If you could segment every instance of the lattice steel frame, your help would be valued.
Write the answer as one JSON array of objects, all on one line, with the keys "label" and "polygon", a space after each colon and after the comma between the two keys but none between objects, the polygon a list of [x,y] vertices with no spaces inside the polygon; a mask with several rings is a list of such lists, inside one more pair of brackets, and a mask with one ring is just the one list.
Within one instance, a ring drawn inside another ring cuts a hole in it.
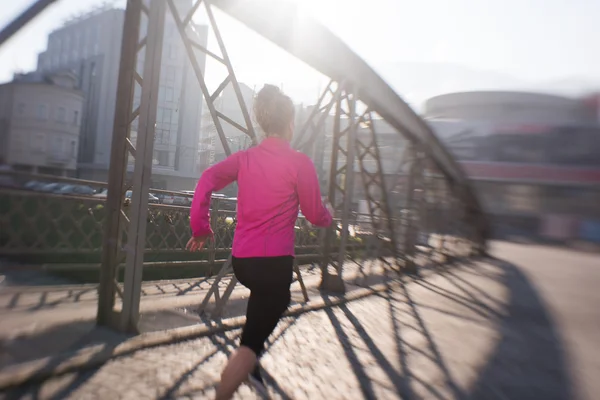
[{"label": "lattice steel frame", "polygon": [[[378,152],[372,113],[376,113],[407,139],[409,172],[403,188],[407,193],[407,201],[402,210],[417,210],[415,194],[419,186],[427,190],[422,171],[424,163],[432,163],[446,182],[445,198],[452,212],[461,216],[461,225],[470,224],[468,237],[479,251],[484,251],[488,226],[477,200],[462,170],[425,124],[367,64],[323,26],[304,17],[299,24],[297,7],[290,3],[259,0],[197,0],[184,18],[178,14],[173,0],[141,0],[127,0],[108,187],[107,208],[97,322],[124,331],[135,331],[137,327],[149,187],[165,12],[168,5],[176,23],[225,152],[229,156],[230,149],[222,128],[223,120],[246,134],[256,143],[256,136],[237,81],[212,11],[215,6],[322,73],[332,80],[294,145],[304,150],[323,130],[325,119],[335,105],[332,159],[329,180],[329,197],[341,221],[340,243],[337,261],[332,259],[332,239],[336,228],[328,229],[323,250],[323,289],[343,290],[342,269],[348,237],[349,216],[354,185],[355,159],[359,164],[372,221],[379,208],[388,219],[387,229],[393,243],[405,239],[404,247],[399,243],[392,244],[392,250],[397,259],[400,248],[410,261],[415,248],[415,218],[408,216],[405,235],[399,235],[398,226],[403,216],[394,215],[395,207],[389,198]],[[192,16],[203,3],[222,55],[213,54],[190,37]],[[194,56],[196,49],[220,62],[227,68],[228,75],[214,93],[209,93],[200,65]],[[242,126],[215,109],[214,101],[229,83],[233,86],[246,126]],[[0,45],[50,4],[53,0],[39,0],[0,33]],[[135,158],[133,178],[133,197],[129,215],[122,209],[128,158]],[[356,143],[357,128],[362,124],[370,127],[372,142],[366,145]],[[116,280],[117,268],[124,255],[126,261],[125,282],[122,292]],[[368,154],[378,160],[377,172],[367,171],[361,160]],[[132,110],[135,81],[142,86],[141,106]],[[143,47],[146,53],[142,77],[136,71],[137,56]],[[147,37],[139,40],[142,13],[148,17]],[[138,135],[135,146],[130,139],[131,123],[138,118]],[[359,100],[367,106],[368,112],[358,117],[356,105]],[[122,312],[115,311],[115,294],[123,298]],[[382,195],[381,201],[371,196],[374,187],[380,188]],[[221,276],[229,272],[229,262],[221,269]],[[329,273],[328,264],[335,265],[335,274]],[[345,166],[338,168],[340,158],[346,158]],[[300,36],[304,38],[301,42],[293,39]]]},{"label": "lattice steel frame", "polygon": [[[389,249],[397,264],[400,259],[398,244],[398,237],[394,223],[394,217],[391,206],[390,199],[382,163],[380,151],[378,144],[375,122],[371,111],[367,109],[359,119],[359,123],[366,127],[368,131],[368,137],[366,142],[359,140],[355,140],[363,185],[370,217],[375,235],[381,227],[381,223],[385,224],[387,229],[386,234],[389,235]],[[367,157],[371,157],[375,162],[375,171],[369,171],[365,163]]]},{"label": "lattice steel frame", "polygon": [[[98,324],[109,326],[121,331],[137,332],[143,264],[143,246],[145,238],[149,187],[152,168],[152,161],[162,49],[167,6],[174,20],[226,155],[231,155],[231,150],[223,129],[222,120],[251,137],[252,144],[256,144],[256,137],[246,105],[210,5],[208,1],[197,1],[183,18],[172,0],[150,0],[149,6],[142,0],[129,0],[126,11],[116,109],[114,136],[112,146],[107,205],[111,211],[105,229],[105,244],[102,263],[97,320]],[[204,4],[211,28],[216,37],[221,55],[215,54],[193,39],[192,18],[202,4]],[[200,51],[223,64],[229,73],[213,93],[209,92],[201,66],[194,51]],[[233,88],[245,122],[244,127],[216,109],[215,101],[229,83]],[[123,199],[127,162],[130,156],[135,158],[132,190],[133,194],[129,217],[123,211]],[[117,282],[117,268],[125,250],[125,278],[122,291]],[[142,89],[140,106],[131,112],[136,81]],[[141,50],[145,51],[143,78],[134,70]],[[131,125],[137,117],[139,126],[136,147],[130,140]],[[142,13],[148,15],[147,36],[139,39]],[[115,312],[115,293],[123,299],[121,312]],[[229,260],[221,269],[219,277],[229,272],[230,266]],[[231,293],[235,282],[234,279],[223,296],[227,298]],[[126,243],[122,243],[124,238],[123,231],[125,225],[129,225]],[[210,292],[218,289],[218,278]]]},{"label": "lattice steel frame", "polygon": [[[343,266],[346,256],[346,248],[349,232],[349,216],[351,210],[354,187],[356,148],[355,144],[358,124],[356,105],[357,100],[350,84],[341,82],[334,98],[335,108],[333,127],[331,159],[329,173],[329,179],[328,198],[335,211],[336,216],[341,219],[341,225],[334,224],[326,230],[323,251],[323,260],[321,266],[322,274],[321,289],[330,291],[341,292],[345,291],[343,280]],[[336,252],[333,251],[332,244],[339,228],[340,244]],[[337,253],[338,259],[334,260],[331,253]],[[335,272],[330,271],[330,264]],[[340,159],[344,160],[340,167]]]},{"label": "lattice steel frame", "polygon": [[[141,290],[144,246],[153,149],[160,70],[165,11],[165,3],[159,0],[151,0],[149,6],[140,0],[129,1],[126,11],[122,45],[114,127],[111,151],[111,158],[106,206],[109,210],[105,230],[100,279],[97,324],[109,326],[121,331],[136,331]],[[135,158],[131,212],[128,217],[123,208],[127,167],[129,156]],[[125,276],[124,289],[120,290],[117,280],[118,266],[125,255]],[[141,99],[139,107],[132,109],[136,81],[141,87]],[[137,60],[141,51],[146,52],[142,78],[136,70]],[[136,146],[130,141],[131,126],[138,119],[138,132]],[[115,294],[119,294],[123,302],[122,312],[115,311]],[[143,13],[147,18],[146,37],[140,38]]]}]

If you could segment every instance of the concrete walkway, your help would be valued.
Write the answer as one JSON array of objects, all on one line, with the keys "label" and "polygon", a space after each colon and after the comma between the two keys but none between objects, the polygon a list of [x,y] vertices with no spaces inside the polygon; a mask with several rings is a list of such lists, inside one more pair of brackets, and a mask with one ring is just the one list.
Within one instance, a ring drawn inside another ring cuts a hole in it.
[{"label": "concrete walkway", "polygon": [[[600,333],[600,258],[596,255],[544,247],[507,244],[495,244],[492,249],[497,259],[444,268],[421,279],[390,283],[390,290],[339,306],[286,319],[279,325],[263,361],[271,398],[294,399],[359,399],[363,398],[456,399],[595,399],[600,391],[600,349],[596,343]],[[64,376],[4,393],[5,398],[72,399],[145,399],[211,398],[227,353],[235,346],[240,331],[234,331],[137,352],[111,361],[100,368]],[[243,386],[236,398],[260,398],[251,386]]]}]

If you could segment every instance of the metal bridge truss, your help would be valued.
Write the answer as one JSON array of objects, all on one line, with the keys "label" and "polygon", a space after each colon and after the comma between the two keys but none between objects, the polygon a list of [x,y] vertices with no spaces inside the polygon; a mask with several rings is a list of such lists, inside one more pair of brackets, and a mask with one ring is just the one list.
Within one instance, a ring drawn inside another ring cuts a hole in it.
[{"label": "metal bridge truss", "polygon": [[[480,208],[461,169],[427,126],[369,66],[323,26],[304,17],[299,22],[297,9],[286,1],[244,0],[196,0],[190,10],[179,10],[174,0],[128,0],[123,35],[108,187],[107,208],[97,318],[98,323],[123,331],[136,331],[138,323],[150,182],[165,20],[168,11],[173,17],[225,153],[231,152],[222,124],[229,124],[248,136],[255,145],[257,138],[213,10],[215,6],[331,79],[303,126],[298,131],[292,146],[309,154],[315,146],[323,146],[326,139],[331,141],[329,165],[324,165],[324,158],[314,160],[317,166],[329,171],[325,184],[327,194],[336,211],[336,224],[322,232],[321,290],[344,292],[344,264],[355,260],[363,272],[368,259],[378,259],[388,272],[416,272],[418,246],[439,250],[437,254],[450,254],[443,251],[449,246],[467,246],[470,252],[482,250],[485,244],[485,225]],[[360,226],[357,222],[351,223],[354,194],[361,186],[367,205],[367,226],[372,238],[360,260],[348,252],[351,226]],[[219,282],[232,273],[229,259],[221,268],[208,294],[200,306],[200,311],[205,311],[210,299],[217,300],[211,315],[219,317],[237,282],[233,277],[222,294]],[[378,126],[387,126],[403,138],[402,147],[397,149],[399,168],[395,171],[384,171]],[[212,53],[195,40],[193,16],[202,6],[216,37],[220,54]],[[199,53],[218,61],[227,69],[227,76],[214,92],[209,92],[198,57]],[[240,124],[216,109],[215,102],[228,84],[234,89],[245,123]],[[36,3],[4,31],[0,35],[3,41],[53,1],[42,1]],[[441,239],[435,244],[419,242],[419,233],[438,234]],[[125,259],[125,275],[122,290],[116,280],[118,266]],[[128,214],[124,210],[124,192],[130,189],[134,192]],[[134,159],[132,183],[126,183],[127,163]],[[308,300],[300,272],[296,266],[296,275]],[[134,102],[134,93],[141,93],[139,105]],[[300,43],[293,38],[295,34],[304,38]],[[118,295],[122,299],[121,306],[116,300]]]}]

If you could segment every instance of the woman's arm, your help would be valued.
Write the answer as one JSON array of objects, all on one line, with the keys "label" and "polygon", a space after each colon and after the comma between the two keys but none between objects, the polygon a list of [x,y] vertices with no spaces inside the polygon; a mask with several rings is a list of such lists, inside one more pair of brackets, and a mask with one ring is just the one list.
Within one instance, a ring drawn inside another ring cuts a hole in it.
[{"label": "woman's arm", "polygon": [[326,227],[332,224],[332,217],[330,213],[323,203],[321,195],[319,182],[317,173],[311,159],[304,155],[298,172],[297,189],[301,211],[308,221],[314,225],[320,227]]},{"label": "woman's arm", "polygon": [[209,215],[211,196],[213,192],[222,189],[237,179],[239,168],[239,159],[242,152],[239,152],[232,155],[223,161],[211,167],[204,171],[196,187],[190,211],[190,223],[193,237],[211,236],[213,232],[211,228]]}]

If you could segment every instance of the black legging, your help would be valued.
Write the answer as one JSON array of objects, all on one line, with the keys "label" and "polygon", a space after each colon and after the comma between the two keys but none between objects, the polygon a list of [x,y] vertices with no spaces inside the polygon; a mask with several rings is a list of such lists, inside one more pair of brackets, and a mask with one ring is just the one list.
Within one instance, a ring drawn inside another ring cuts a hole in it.
[{"label": "black legging", "polygon": [[247,307],[246,320],[241,339],[241,345],[248,347],[259,357],[264,350],[265,342],[274,330],[282,315],[290,304],[291,297],[290,288],[293,278],[293,256],[283,256],[281,257],[266,257],[240,258],[232,257],[232,262],[236,278],[251,291]]}]

